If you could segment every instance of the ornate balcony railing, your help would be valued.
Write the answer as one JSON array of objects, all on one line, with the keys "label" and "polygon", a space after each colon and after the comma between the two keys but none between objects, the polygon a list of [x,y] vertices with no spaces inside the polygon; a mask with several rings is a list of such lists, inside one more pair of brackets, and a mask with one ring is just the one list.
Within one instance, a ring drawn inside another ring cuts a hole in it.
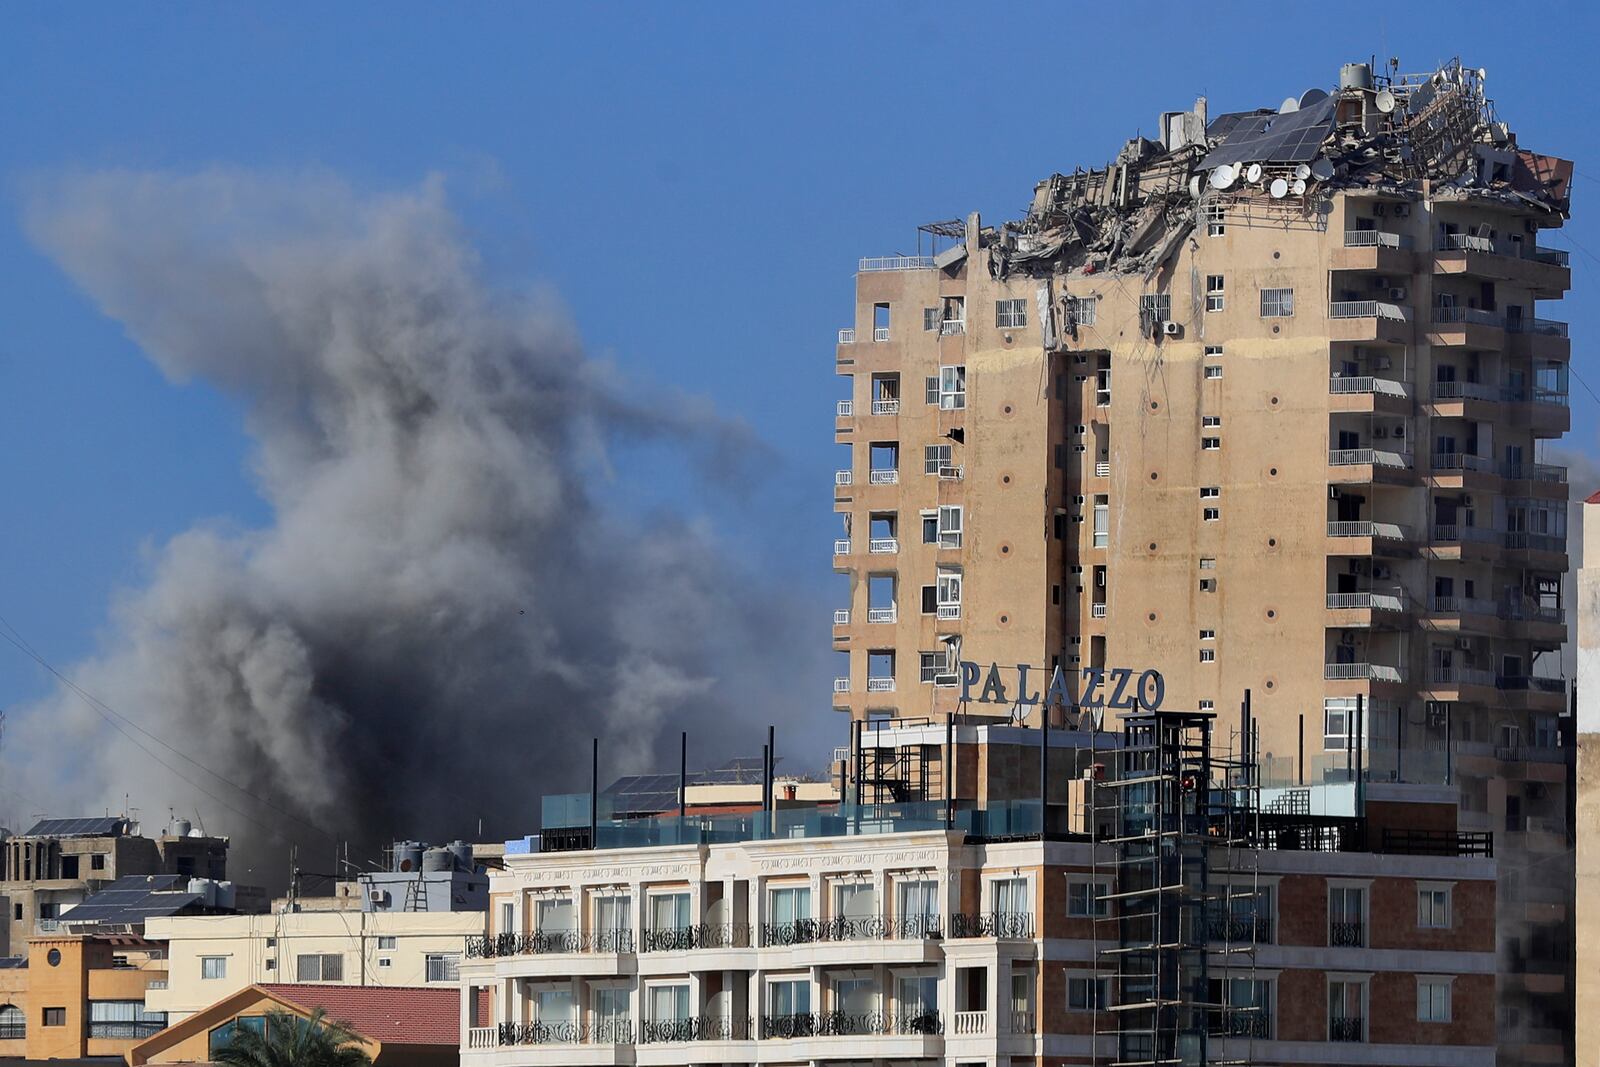
[{"label": "ornate balcony railing", "polygon": [[741,1041],[750,1039],[754,1032],[753,1020],[749,1017],[698,1016],[681,1019],[647,1020],[640,1025],[640,1044],[706,1041]]},{"label": "ornate balcony railing", "polygon": [[1329,1017],[1329,1040],[1335,1042],[1364,1042],[1366,1031],[1364,1017],[1338,1017]]},{"label": "ornate balcony railing", "polygon": [[1025,940],[1034,938],[1034,916],[1029,912],[988,912],[971,915],[957,914],[950,917],[950,937],[957,938],[991,937],[1010,940]]},{"label": "ornate balcony railing", "polygon": [[1266,915],[1248,915],[1212,914],[1207,917],[1208,940],[1221,942],[1269,944],[1273,943],[1273,925],[1271,917]]},{"label": "ornate balcony railing", "polygon": [[545,931],[519,934],[515,933],[468,937],[466,947],[466,957],[482,959],[520,955],[590,953],[628,953],[635,950],[632,930],[602,930],[598,931]]},{"label": "ornate balcony railing", "polygon": [[130,1040],[141,1040],[153,1036],[165,1028],[166,1024],[163,1020],[92,1021],[88,1022],[88,1038],[93,1039]]},{"label": "ornate balcony railing", "polygon": [[937,1010],[913,1011],[907,1012],[813,1012],[762,1016],[760,1020],[760,1036],[763,1040],[839,1036],[938,1035],[944,1032],[942,1016]]},{"label": "ornate balcony railing", "polygon": [[643,952],[678,951],[702,949],[752,948],[752,926],[747,923],[702,923],[683,927],[644,931],[642,938]]},{"label": "ornate balcony railing", "polygon": [[1264,1012],[1254,1009],[1230,1009],[1214,1014],[1209,1031],[1215,1036],[1263,1039],[1268,1038],[1270,1029],[1268,1016]]},{"label": "ornate balcony railing", "polygon": [[[499,1024],[497,1031],[498,1044],[502,1046],[592,1044],[628,1045],[634,1044],[634,1027],[631,1019],[601,1019],[584,1022],[574,1020],[519,1023],[509,1022]],[[478,1031],[474,1030],[472,1047],[477,1047]]]},{"label": "ornate balcony railing", "polygon": [[1364,924],[1359,921],[1332,921],[1329,925],[1329,945],[1336,947],[1362,947],[1364,943]]}]

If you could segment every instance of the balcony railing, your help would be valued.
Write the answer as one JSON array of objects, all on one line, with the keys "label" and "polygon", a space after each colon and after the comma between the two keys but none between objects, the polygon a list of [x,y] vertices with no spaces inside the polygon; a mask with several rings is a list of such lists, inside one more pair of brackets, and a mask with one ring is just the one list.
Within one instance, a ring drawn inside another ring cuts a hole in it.
[{"label": "balcony railing", "polygon": [[1553,249],[1541,247],[1536,247],[1525,257],[1531,260],[1551,265],[1566,267],[1570,262],[1569,253],[1565,250]]},{"label": "balcony railing", "polygon": [[686,926],[644,931],[642,938],[643,952],[683,951],[709,949],[752,948],[752,926],[747,923],[702,923]]},{"label": "balcony railing", "polygon": [[1330,450],[1328,462],[1333,466],[1346,466],[1367,465],[1398,469],[1411,469],[1413,460],[1411,454],[1368,448]]},{"label": "balcony railing", "polygon": [[833,614],[833,625],[838,626],[847,626],[850,622],[850,613],[849,609],[836,609]]},{"label": "balcony railing", "polygon": [[1509,549],[1556,553],[1564,553],[1566,549],[1565,536],[1521,531],[1510,531],[1503,534],[1505,546]]},{"label": "balcony railing", "polygon": [[898,552],[898,541],[894,538],[874,538],[869,540],[869,554],[894,554]]},{"label": "balcony railing", "polygon": [[1400,597],[1395,595],[1368,591],[1343,593],[1331,593],[1327,595],[1327,608],[1331,610],[1364,610],[1398,612],[1403,611],[1403,603]]},{"label": "balcony railing", "polygon": [[151,1037],[165,1028],[166,1024],[164,1020],[139,1020],[137,1021],[89,1021],[88,1026],[88,1038],[93,1039],[126,1040],[140,1040]]},{"label": "balcony railing", "polygon": [[873,485],[892,485],[898,483],[898,469],[872,469],[869,474],[869,482]]},{"label": "balcony railing", "polygon": [[1405,384],[1394,380],[1369,376],[1356,376],[1352,377],[1336,376],[1329,379],[1329,390],[1331,394],[1347,395],[1352,394],[1361,395],[1370,394],[1404,398],[1410,395]]},{"label": "balcony railing", "polygon": [[1498,531],[1489,528],[1466,525],[1435,524],[1430,527],[1430,539],[1435,542],[1452,543],[1462,543],[1467,542],[1495,544],[1503,542],[1503,535]]},{"label": "balcony railing", "polygon": [[839,400],[836,405],[836,416],[842,418],[853,416],[853,400]]},{"label": "balcony railing", "polygon": [[1212,913],[1207,916],[1207,927],[1208,939],[1215,942],[1273,944],[1273,922],[1269,915],[1241,915]]},{"label": "balcony railing", "polygon": [[951,938],[996,938],[1004,940],[1026,940],[1034,938],[1034,916],[1030,913],[1000,912],[989,912],[971,915],[959,914],[951,916],[950,933]]},{"label": "balcony railing", "polygon": [[698,1016],[681,1019],[646,1020],[640,1026],[640,1044],[717,1041],[743,1041],[751,1039],[756,1032],[751,1017]]},{"label": "balcony railing", "polygon": [[869,608],[867,614],[867,623],[872,624],[894,623],[897,618],[897,608],[893,606],[885,608]]},{"label": "balcony railing", "polygon": [[1433,596],[1431,600],[1431,609],[1434,614],[1475,614],[1493,616],[1500,614],[1498,606],[1494,601],[1482,598],[1472,598],[1448,596]]},{"label": "balcony railing", "polygon": [[1372,300],[1330,302],[1328,313],[1329,319],[1347,319],[1378,318],[1396,321],[1411,321],[1411,308],[1393,303]]},{"label": "balcony railing", "polygon": [[1570,335],[1568,323],[1562,321],[1534,318],[1526,318],[1512,321],[1506,326],[1510,333],[1529,334],[1566,338]]},{"label": "balcony railing", "polygon": [[985,1036],[989,1031],[989,1015],[988,1011],[963,1011],[954,1013],[952,1033],[956,1036]]},{"label": "balcony railing", "polygon": [[873,342],[885,342],[889,340],[889,329],[886,327],[875,327],[873,331]]},{"label": "balcony railing", "polygon": [[893,677],[868,677],[867,682],[866,692],[892,692],[895,688],[895,681]]},{"label": "balcony railing", "polygon": [[1366,1040],[1366,1031],[1364,1017],[1329,1017],[1329,1041],[1334,1042],[1362,1042]]},{"label": "balcony railing", "polygon": [[1565,679],[1539,676],[1502,676],[1495,676],[1494,684],[1497,689],[1512,691],[1530,691],[1557,694],[1564,694],[1566,690]]},{"label": "balcony railing", "polygon": [[834,693],[849,693],[851,689],[850,679],[847,677],[834,678],[833,687]]},{"label": "balcony railing", "polygon": [[961,616],[961,603],[942,603],[937,605],[937,618],[940,620],[958,620]]},{"label": "balcony railing", "polygon": [[1091,610],[1092,618],[1103,619],[1107,617],[1108,604],[1104,602],[1092,603]]},{"label": "balcony railing", "polygon": [[1031,1035],[1036,1033],[1037,1022],[1035,1013],[1027,1010],[1012,1010],[1010,1014],[1010,1033],[1016,1035]]},{"label": "balcony railing", "polygon": [[1344,232],[1344,247],[1377,247],[1409,250],[1414,246],[1410,236],[1377,230],[1356,230]]},{"label": "balcony railing", "polygon": [[1432,310],[1431,319],[1432,323],[1441,325],[1464,324],[1479,325],[1503,329],[1507,326],[1503,315],[1480,308],[1457,306],[1435,306]]},{"label": "balcony railing", "polygon": [[1430,674],[1433,684],[1453,686],[1467,685],[1491,687],[1495,685],[1495,677],[1492,671],[1467,667],[1456,667],[1434,666]]},{"label": "balcony railing", "polygon": [[1329,945],[1335,947],[1364,947],[1364,924],[1360,921],[1329,921]]},{"label": "balcony railing", "polygon": [[838,344],[847,344],[854,343],[856,331],[852,328],[847,328],[838,330]]},{"label": "balcony railing", "polygon": [[1357,680],[1396,683],[1400,683],[1403,678],[1398,668],[1389,665],[1366,663],[1325,663],[1325,680],[1333,681],[1346,680]]},{"label": "balcony railing", "polygon": [[1489,458],[1466,453],[1452,452],[1450,453],[1433,453],[1430,458],[1431,469],[1436,472],[1472,471],[1477,472],[1494,472],[1495,462]]},{"label": "balcony railing", "polygon": [[610,1018],[585,1022],[575,1021],[550,1021],[519,1023],[505,1022],[494,1028],[473,1028],[469,1034],[469,1048],[493,1047],[486,1043],[491,1033],[499,1046],[592,1044],[615,1045],[630,1045],[634,1043],[634,1028],[631,1018]]},{"label": "balcony railing", "polygon": [[838,556],[849,555],[851,550],[851,543],[849,539],[836,539],[834,542],[833,555]]},{"label": "balcony railing", "polygon": [[933,257],[917,256],[890,256],[888,257],[864,257],[859,260],[858,272],[870,272],[927,269],[934,267]]},{"label": "balcony railing", "polygon": [[608,954],[633,952],[634,941],[631,929],[592,931],[557,930],[526,933],[507,933],[467,937],[466,957],[483,959],[521,955],[591,953]]},{"label": "balcony railing", "polygon": [[965,324],[964,320],[956,319],[947,319],[940,322],[940,336],[951,336],[964,334],[965,330]]},{"label": "balcony railing", "polygon": [[872,403],[872,414],[878,416],[897,415],[900,410],[900,401],[897,397],[892,399],[875,399]]},{"label": "balcony railing", "polygon": [[936,1036],[944,1032],[943,1021],[937,1009],[902,1012],[813,1012],[762,1016],[760,1020],[760,1038],[776,1040],[839,1036],[924,1035]]},{"label": "balcony railing", "polygon": [[1442,236],[1437,247],[1437,251],[1467,251],[1494,254],[1496,250],[1492,240],[1481,236],[1457,233]]},{"label": "balcony railing", "polygon": [[1497,402],[1507,398],[1504,391],[1481,383],[1458,381],[1435,381],[1432,386],[1432,395],[1435,400],[1474,400]]},{"label": "balcony railing", "polygon": [[1328,523],[1328,537],[1357,537],[1402,541],[1411,539],[1412,533],[1410,528],[1400,524],[1361,520],[1357,521],[1336,521]]},{"label": "balcony railing", "polygon": [[853,484],[853,471],[849,469],[836,470],[835,477],[835,486],[849,486]]},{"label": "balcony railing", "polygon": [[1096,461],[1094,471],[1096,477],[1109,477],[1111,469],[1111,464],[1107,461]]}]

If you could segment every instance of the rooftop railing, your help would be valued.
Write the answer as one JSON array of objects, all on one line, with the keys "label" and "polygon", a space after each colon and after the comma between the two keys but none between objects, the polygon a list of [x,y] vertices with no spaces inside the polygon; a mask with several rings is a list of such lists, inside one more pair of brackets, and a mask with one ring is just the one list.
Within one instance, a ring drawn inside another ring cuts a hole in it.
[{"label": "rooftop railing", "polygon": [[933,256],[905,256],[874,257],[866,257],[859,259],[858,272],[872,272],[929,269],[934,266]]}]

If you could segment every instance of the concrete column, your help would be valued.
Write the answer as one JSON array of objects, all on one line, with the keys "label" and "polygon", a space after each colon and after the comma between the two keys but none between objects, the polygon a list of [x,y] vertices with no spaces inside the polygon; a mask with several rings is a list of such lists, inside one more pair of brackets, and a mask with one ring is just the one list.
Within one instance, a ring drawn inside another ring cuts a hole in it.
[{"label": "concrete column", "polygon": [[472,1022],[471,1017],[471,1009],[475,999],[475,988],[469,984],[463,983],[459,1007],[459,1030],[461,1037],[461,1048],[467,1047]]}]

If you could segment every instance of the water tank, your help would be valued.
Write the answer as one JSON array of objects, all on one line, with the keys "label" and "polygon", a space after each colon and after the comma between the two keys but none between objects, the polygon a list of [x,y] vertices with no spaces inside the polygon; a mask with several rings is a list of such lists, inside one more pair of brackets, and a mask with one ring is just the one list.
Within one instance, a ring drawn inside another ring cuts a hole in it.
[{"label": "water tank", "polygon": [[237,908],[237,896],[236,885],[231,881],[221,881],[216,883],[216,904],[219,908],[232,909]]},{"label": "water tank", "polygon": [[470,872],[474,869],[473,858],[473,850],[471,845],[461,840],[457,840],[450,843],[447,847],[452,854],[455,862],[455,866],[464,871]]},{"label": "water tank", "polygon": [[448,872],[454,870],[455,856],[447,847],[433,847],[428,849],[423,853],[422,864],[422,871],[427,872]]},{"label": "water tank", "polygon": [[209,879],[197,878],[191,878],[187,886],[187,892],[199,896],[202,904],[209,907],[216,907],[218,898],[217,884]]},{"label": "water tank", "polygon": [[393,849],[393,870],[399,872],[415,872],[421,868],[423,851],[423,847],[418,841],[395,842]]},{"label": "water tank", "polygon": [[1342,66],[1340,73],[1339,84],[1340,89],[1355,89],[1370,90],[1373,85],[1373,78],[1370,65],[1366,63],[1350,63]]},{"label": "water tank", "polygon": [[185,837],[189,836],[193,824],[189,820],[180,818],[175,820],[173,824],[173,836],[180,837]]}]

